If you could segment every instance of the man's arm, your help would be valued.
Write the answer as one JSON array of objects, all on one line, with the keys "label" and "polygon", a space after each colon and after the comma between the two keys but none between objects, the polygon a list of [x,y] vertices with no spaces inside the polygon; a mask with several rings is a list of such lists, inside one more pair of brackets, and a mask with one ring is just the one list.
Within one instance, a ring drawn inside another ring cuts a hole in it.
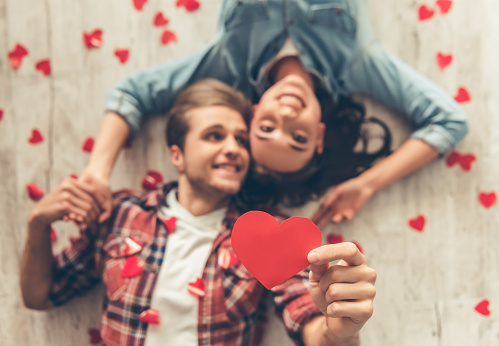
[{"label": "man's arm", "polygon": [[27,237],[21,260],[20,284],[24,303],[28,308],[43,310],[53,307],[53,303],[48,299],[53,279],[54,262],[50,235],[51,231],[51,223],[73,214],[74,218],[82,222],[87,222],[91,219],[95,219],[99,212],[95,200],[91,197],[92,188],[73,179],[67,177],[55,190],[48,194],[34,206],[29,215]]},{"label": "man's arm", "polygon": [[[374,286],[376,279],[376,272],[368,266],[365,258],[353,243],[341,243],[337,244],[325,245],[311,251],[308,256],[310,264],[310,293],[316,305],[324,315],[311,320],[304,327],[302,333],[303,342],[307,345],[340,345],[347,346],[359,344],[358,332],[372,315],[373,311],[373,300],[376,292]],[[329,266],[329,262],[339,260],[336,265]]]}]

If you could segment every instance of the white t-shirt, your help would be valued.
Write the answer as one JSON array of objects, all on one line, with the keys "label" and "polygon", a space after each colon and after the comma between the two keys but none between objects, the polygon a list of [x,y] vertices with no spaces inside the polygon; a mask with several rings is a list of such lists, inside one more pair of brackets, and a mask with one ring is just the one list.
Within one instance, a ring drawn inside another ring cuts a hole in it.
[{"label": "white t-shirt", "polygon": [[157,346],[170,345],[177,346],[198,344],[198,298],[189,293],[187,289],[189,283],[193,282],[202,277],[203,270],[211,251],[213,243],[221,228],[223,219],[228,208],[220,209],[205,215],[196,217],[178,203],[176,195],[177,189],[170,191],[166,198],[169,208],[164,207],[162,211],[166,218],[176,217],[176,228],[168,237],[163,261],[152,296],[151,307],[159,311],[160,325],[148,325],[145,341],[145,346]]}]

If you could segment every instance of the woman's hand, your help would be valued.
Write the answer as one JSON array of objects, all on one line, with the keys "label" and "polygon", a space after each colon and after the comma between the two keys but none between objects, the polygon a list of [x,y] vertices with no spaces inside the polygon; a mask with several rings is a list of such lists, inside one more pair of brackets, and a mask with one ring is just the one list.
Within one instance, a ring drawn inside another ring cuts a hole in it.
[{"label": "woman's hand", "polygon": [[351,220],[372,196],[374,191],[358,177],[349,180],[336,186],[328,195],[324,201],[324,202],[314,214],[311,219],[319,228],[323,227],[330,220],[335,223],[338,223],[344,220]]},{"label": "woman's hand", "polygon": [[78,179],[78,181],[91,187],[93,191],[93,197],[97,202],[100,209],[100,213],[91,221],[93,222],[95,221],[102,222],[109,218],[112,208],[112,196],[108,179],[104,179],[104,178],[96,174],[91,170],[88,167]]}]

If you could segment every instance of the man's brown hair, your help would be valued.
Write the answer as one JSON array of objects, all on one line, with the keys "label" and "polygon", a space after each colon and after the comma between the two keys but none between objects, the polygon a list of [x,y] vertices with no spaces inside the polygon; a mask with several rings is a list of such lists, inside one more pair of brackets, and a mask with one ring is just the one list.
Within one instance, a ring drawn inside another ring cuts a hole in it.
[{"label": "man's brown hair", "polygon": [[252,104],[243,94],[224,83],[215,79],[203,79],[193,84],[181,92],[177,98],[167,117],[166,137],[168,146],[177,145],[183,152],[185,141],[185,137],[189,130],[189,125],[187,115],[190,111],[196,108],[210,106],[225,106],[235,110],[241,114],[248,128],[252,112]]}]

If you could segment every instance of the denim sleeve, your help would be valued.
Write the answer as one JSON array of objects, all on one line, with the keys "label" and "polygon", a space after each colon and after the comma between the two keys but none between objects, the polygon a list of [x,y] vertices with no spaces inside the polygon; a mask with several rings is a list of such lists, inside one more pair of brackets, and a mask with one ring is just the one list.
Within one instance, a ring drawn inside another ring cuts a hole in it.
[{"label": "denim sleeve", "polygon": [[350,66],[342,78],[348,93],[362,93],[368,95],[407,118],[416,128],[410,137],[423,140],[434,147],[442,154],[455,147],[468,131],[467,116],[458,104],[447,94],[435,84],[411,68],[394,56],[387,53],[377,43],[373,43],[363,49],[359,56]]}]

